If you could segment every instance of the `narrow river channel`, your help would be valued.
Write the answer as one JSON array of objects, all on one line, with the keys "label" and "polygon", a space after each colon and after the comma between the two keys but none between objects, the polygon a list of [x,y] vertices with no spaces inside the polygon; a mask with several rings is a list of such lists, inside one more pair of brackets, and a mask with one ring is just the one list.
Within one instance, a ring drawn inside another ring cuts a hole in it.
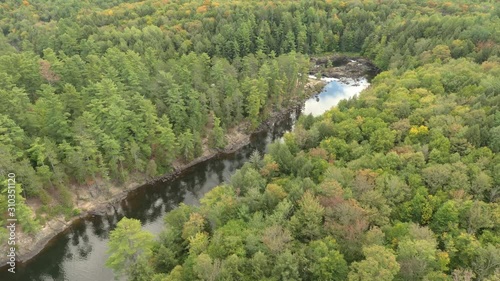
[{"label": "narrow river channel", "polygon": [[275,124],[271,130],[254,135],[250,144],[232,154],[220,156],[196,165],[185,171],[176,179],[166,182],[160,182],[153,185],[145,185],[131,193],[122,201],[120,206],[113,215],[96,216],[82,220],[53,239],[49,245],[35,258],[24,264],[18,264],[14,275],[4,271],[0,272],[0,280],[11,281],[21,280],[26,281],[48,280],[91,281],[109,281],[114,280],[113,272],[104,265],[107,258],[106,250],[110,231],[123,216],[139,219],[145,229],[155,234],[160,233],[163,227],[163,219],[165,214],[181,203],[196,205],[204,194],[227,179],[247,161],[253,151],[257,150],[263,153],[271,142],[282,137],[284,133],[292,128],[299,115],[304,114],[320,115],[337,104],[340,100],[350,98],[359,93],[369,85],[368,80],[364,78],[342,82],[336,79],[330,79],[326,78],[327,84],[321,94],[306,101],[303,108],[291,114],[290,117]]}]

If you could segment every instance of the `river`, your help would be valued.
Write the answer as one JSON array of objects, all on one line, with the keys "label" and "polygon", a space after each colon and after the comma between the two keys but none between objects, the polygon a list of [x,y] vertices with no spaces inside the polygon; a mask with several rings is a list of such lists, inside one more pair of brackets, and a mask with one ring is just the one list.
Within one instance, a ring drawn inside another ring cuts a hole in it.
[{"label": "river", "polygon": [[90,217],[80,221],[62,233],[55,237],[45,249],[33,259],[23,264],[18,262],[15,275],[4,271],[0,272],[0,281],[13,281],[63,280],[74,281],[109,281],[114,280],[113,272],[104,265],[108,256],[106,252],[109,233],[123,216],[139,219],[143,223],[143,228],[155,234],[160,233],[163,228],[163,216],[181,203],[196,205],[205,193],[230,178],[232,174],[246,162],[254,150],[264,153],[271,142],[282,137],[285,132],[290,130],[300,114],[320,115],[343,99],[349,98],[357,94],[369,85],[368,79],[362,78],[357,81],[351,80],[347,83],[334,79],[324,78],[328,83],[319,95],[306,101],[303,108],[292,113],[290,117],[275,124],[271,130],[253,135],[250,144],[234,153],[217,157],[191,167],[174,180],[143,186],[129,194],[112,215],[96,216]]}]

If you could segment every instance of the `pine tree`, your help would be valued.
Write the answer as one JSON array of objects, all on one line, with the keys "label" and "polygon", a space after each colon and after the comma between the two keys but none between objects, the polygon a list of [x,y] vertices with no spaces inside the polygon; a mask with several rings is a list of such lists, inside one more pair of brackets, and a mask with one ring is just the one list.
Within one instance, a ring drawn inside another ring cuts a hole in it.
[{"label": "pine tree", "polygon": [[149,160],[148,164],[147,164],[145,173],[146,175],[146,179],[151,179],[155,177],[158,174],[157,169],[157,165],[154,159],[150,159],[152,160]]},{"label": "pine tree", "polygon": [[190,129],[187,129],[186,131],[178,136],[178,140],[180,153],[182,159],[186,162],[192,161],[195,156],[194,138],[193,134]]},{"label": "pine tree", "polygon": [[38,135],[45,136],[58,140],[62,140],[70,137],[69,118],[70,114],[66,110],[61,100],[59,95],[56,95],[51,87],[45,87],[41,93],[41,97],[36,102],[33,109],[35,125],[39,131]]},{"label": "pine tree", "polygon": [[168,167],[174,161],[178,153],[178,145],[173,131],[172,126],[167,116],[163,115],[159,120],[158,129],[157,127],[159,145],[158,150],[158,155],[160,159],[161,166]]},{"label": "pine tree", "polygon": [[212,130],[210,134],[210,145],[215,148],[220,149],[224,148],[226,143],[225,138],[224,131],[221,127],[220,124],[220,120],[218,117],[214,116],[214,124]]}]

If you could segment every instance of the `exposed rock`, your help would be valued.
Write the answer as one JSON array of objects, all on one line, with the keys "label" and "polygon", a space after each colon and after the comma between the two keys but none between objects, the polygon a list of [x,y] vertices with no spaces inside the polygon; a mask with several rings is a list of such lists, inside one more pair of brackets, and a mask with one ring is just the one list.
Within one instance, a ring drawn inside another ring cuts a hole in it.
[{"label": "exposed rock", "polygon": [[[222,153],[232,153],[250,143],[251,132],[248,134],[248,123],[243,123],[231,133],[227,135],[228,145],[222,150],[206,149],[203,155],[188,163],[174,163],[174,171],[165,175],[143,182],[143,177],[139,180],[129,182],[126,187],[115,192],[104,193],[98,185],[94,184],[89,187],[88,192],[78,192],[76,196],[77,200],[76,207],[82,210],[81,214],[66,222],[63,216],[51,220],[45,224],[40,232],[33,236],[20,234],[18,244],[23,246],[18,249],[18,261],[27,261],[36,255],[61,233],[80,220],[90,216],[100,216],[114,212],[124,198],[131,192],[138,189],[146,184],[160,181],[164,182],[175,178],[182,174],[188,168],[212,158]],[[340,78],[353,78],[360,77],[371,71],[379,71],[368,61],[361,58],[351,58],[339,56],[311,59],[315,65],[311,75],[319,71],[325,76]],[[298,107],[302,105],[303,101],[320,93],[324,85],[323,81],[311,79],[305,86],[306,90],[304,96],[290,102],[289,106],[279,111],[275,112],[255,130],[251,133],[259,132],[271,127],[278,121],[288,117]],[[334,66],[345,61],[345,66],[326,68],[328,60],[332,61]],[[0,257],[0,263],[5,264],[6,256]]]},{"label": "exposed rock", "polygon": [[311,76],[320,73],[324,77],[331,77],[340,79],[345,78],[351,78],[355,79],[366,75],[370,76],[375,74],[380,71],[375,65],[368,60],[364,58],[360,57],[350,57],[343,55],[333,55],[331,56],[322,57],[316,58],[312,58],[311,61],[314,65],[310,72]]}]

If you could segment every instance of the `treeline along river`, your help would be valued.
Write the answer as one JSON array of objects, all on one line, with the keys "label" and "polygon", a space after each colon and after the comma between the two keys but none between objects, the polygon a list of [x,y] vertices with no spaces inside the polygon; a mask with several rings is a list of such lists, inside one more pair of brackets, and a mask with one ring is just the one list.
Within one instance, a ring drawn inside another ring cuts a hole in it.
[{"label": "treeline along river", "polygon": [[301,114],[310,114],[317,116],[334,106],[341,100],[353,97],[369,85],[367,78],[338,80],[326,78],[327,83],[323,91],[318,95],[307,100],[302,107],[291,113],[289,117],[272,125],[270,130],[252,135],[252,143],[233,153],[219,156],[198,164],[184,171],[173,180],[145,185],[133,191],[116,207],[107,215],[96,215],[80,220],[67,230],[55,237],[45,249],[33,259],[23,264],[18,264],[14,275],[3,270],[0,274],[0,280],[24,280],[28,281],[47,280],[59,280],[82,281],[88,280],[101,281],[114,279],[112,270],[105,267],[107,246],[110,232],[121,218],[126,217],[139,219],[145,229],[155,234],[159,234],[163,228],[163,216],[182,202],[186,204],[198,204],[201,197],[211,189],[229,179],[233,173],[243,165],[249,158],[253,151],[266,152],[268,145],[275,140],[280,139],[284,133],[292,129],[295,122]]}]

